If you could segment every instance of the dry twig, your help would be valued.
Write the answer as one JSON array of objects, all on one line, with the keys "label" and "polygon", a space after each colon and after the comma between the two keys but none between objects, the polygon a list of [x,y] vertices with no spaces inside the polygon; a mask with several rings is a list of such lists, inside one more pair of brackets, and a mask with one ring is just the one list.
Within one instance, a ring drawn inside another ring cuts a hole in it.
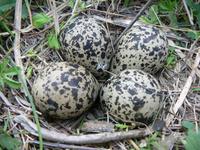
[{"label": "dry twig", "polygon": [[[103,148],[95,148],[83,146],[71,145],[69,145],[57,143],[44,142],[44,145],[51,148],[59,148],[66,149],[81,150],[107,150]],[[39,142],[37,141],[29,141],[29,143],[35,144],[39,144]]]},{"label": "dry twig", "polygon": [[120,35],[116,40],[115,39],[114,46],[115,46],[119,40],[125,33],[128,29],[132,27],[132,26],[138,19],[141,15],[153,1],[154,0],[148,0],[148,1],[136,15],[134,19],[132,21]]},{"label": "dry twig", "polygon": [[15,28],[15,38],[13,47],[14,51],[14,54],[16,65],[20,67],[21,68],[21,72],[19,76],[19,80],[22,82],[23,82],[23,78],[25,78],[23,67],[21,59],[20,44],[20,35],[21,25],[21,21],[22,5],[22,0],[18,0],[16,1],[15,14],[15,22],[14,20]]},{"label": "dry twig", "polygon": [[59,26],[59,22],[58,15],[56,9],[56,5],[55,0],[49,0],[49,2],[51,9],[53,12],[54,23],[56,34],[57,36],[59,34],[60,30]]},{"label": "dry twig", "polygon": [[[41,133],[43,138],[47,140],[52,141],[70,144],[91,144],[104,143],[112,141],[116,141],[126,139],[135,138],[139,138],[147,136],[151,134],[153,132],[149,129],[130,130],[127,132],[119,132],[107,133],[91,134],[76,136],[72,135],[68,135],[54,131],[49,130],[44,128],[41,128]],[[24,129],[26,129],[29,133],[33,135],[38,136],[36,125],[24,115],[19,115],[14,118],[14,121],[22,125]]]},{"label": "dry twig", "polygon": [[187,14],[189,19],[190,24],[193,26],[194,26],[194,24],[192,16],[191,16],[187,5],[185,0],[182,0],[183,3]]}]

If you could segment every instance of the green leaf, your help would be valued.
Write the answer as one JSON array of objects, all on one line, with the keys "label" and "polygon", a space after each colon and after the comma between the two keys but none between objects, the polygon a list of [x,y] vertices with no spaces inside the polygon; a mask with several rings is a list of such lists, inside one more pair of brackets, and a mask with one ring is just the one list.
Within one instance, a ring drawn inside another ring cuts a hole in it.
[{"label": "green leaf", "polygon": [[182,124],[182,126],[188,129],[193,129],[194,128],[194,124],[192,122],[188,121],[183,121]]},{"label": "green leaf", "polygon": [[8,63],[9,65],[9,60],[7,59],[3,59],[1,63],[0,64],[0,76],[3,72],[4,70],[5,72],[5,68],[6,70]]},{"label": "green leaf", "polygon": [[158,6],[159,6],[160,11],[170,12],[174,12],[176,9],[178,5],[178,1],[176,0],[166,0],[168,1],[164,0],[162,0],[160,1]]},{"label": "green leaf", "polygon": [[44,25],[52,21],[52,18],[51,18],[45,14],[43,13],[39,13],[35,14],[32,18],[33,22],[33,26],[37,28],[41,28],[45,26]]},{"label": "green leaf", "polygon": [[69,0],[68,5],[69,7],[73,8],[75,3],[75,1],[73,0]]},{"label": "green leaf", "polygon": [[200,28],[200,4],[198,3],[193,2],[195,1],[190,0],[186,0],[186,2],[190,10],[191,12],[192,10],[192,13],[197,20],[198,25]]},{"label": "green leaf", "polygon": [[2,30],[10,33],[11,35],[12,33],[9,27],[5,22],[4,20],[0,20],[0,29],[2,29]]},{"label": "green leaf", "polygon": [[188,150],[199,150],[200,146],[200,133],[196,133],[195,131],[190,130],[189,129],[188,134],[186,138],[185,149]]},{"label": "green leaf", "polygon": [[124,124],[115,124],[115,128],[116,127],[120,129],[127,129],[128,127],[128,125]]},{"label": "green leaf", "polygon": [[48,35],[48,44],[50,48],[59,49],[60,47],[60,45],[56,34],[52,34],[52,33]]},{"label": "green leaf", "polygon": [[33,69],[30,65],[27,69],[26,77],[29,78],[31,77]]},{"label": "green leaf", "polygon": [[4,89],[4,84],[3,79],[0,78],[0,88],[3,87]]},{"label": "green leaf", "polygon": [[145,23],[150,24],[159,24],[158,17],[157,19],[158,13],[158,6],[156,5],[152,5],[148,12],[148,15],[146,16],[141,16],[140,19],[142,21]]},{"label": "green leaf", "polygon": [[17,66],[15,66],[13,67],[7,68],[4,72],[5,75],[10,76],[17,75],[21,72],[21,68]]},{"label": "green leaf", "polygon": [[20,142],[16,139],[12,137],[8,134],[5,132],[1,131],[0,136],[0,144],[1,148],[8,150],[14,150],[19,149],[19,148],[21,144],[21,142]]},{"label": "green leaf", "polygon": [[169,48],[168,52],[169,50],[168,55],[166,61],[166,67],[173,67],[173,65],[175,65],[177,60],[177,56],[175,54],[175,48],[171,47],[169,47]]},{"label": "green leaf", "polygon": [[12,88],[16,89],[21,88],[21,83],[11,79],[12,78],[10,78],[6,76],[3,78],[4,83],[5,83]]},{"label": "green leaf", "polygon": [[195,92],[199,92],[200,90],[200,88],[192,88],[192,91]]},{"label": "green leaf", "polygon": [[26,19],[28,16],[28,10],[25,4],[23,4],[22,7],[22,19]]},{"label": "green leaf", "polygon": [[16,0],[0,0],[0,15],[4,12],[10,9],[15,6]]},{"label": "green leaf", "polygon": [[79,3],[80,6],[79,6],[81,10],[85,10],[86,8],[86,3],[84,1],[80,1],[80,5]]},{"label": "green leaf", "polygon": [[200,32],[196,31],[191,31],[186,33],[187,37],[192,38],[190,39],[195,40],[199,38],[200,36]]},{"label": "green leaf", "polygon": [[124,6],[127,7],[129,6],[130,2],[130,0],[124,0]]},{"label": "green leaf", "polygon": [[178,23],[176,15],[172,12],[170,12],[169,15],[170,22],[170,26],[178,28],[176,27],[178,27]]}]

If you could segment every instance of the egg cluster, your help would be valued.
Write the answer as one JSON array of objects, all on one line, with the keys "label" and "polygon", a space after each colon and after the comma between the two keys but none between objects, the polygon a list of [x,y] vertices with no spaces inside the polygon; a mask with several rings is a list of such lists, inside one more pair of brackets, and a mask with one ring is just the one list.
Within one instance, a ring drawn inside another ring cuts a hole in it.
[{"label": "egg cluster", "polygon": [[[61,32],[59,37],[62,48],[62,52],[66,61],[64,62],[51,63],[43,69],[35,80],[33,86],[32,91],[37,108],[43,113],[49,116],[62,119],[66,119],[80,115],[91,107],[99,95],[102,108],[115,118],[125,122],[133,122],[138,121],[146,123],[152,119],[159,108],[162,99],[161,94],[161,89],[159,84],[155,77],[150,74],[154,74],[163,67],[167,53],[167,40],[164,33],[158,28],[148,25],[134,25],[123,35],[116,46],[116,50],[112,52],[110,39],[107,31],[103,24],[90,17],[82,16],[78,16],[70,21],[66,27]],[[108,71],[115,73],[100,87],[98,80]]]}]

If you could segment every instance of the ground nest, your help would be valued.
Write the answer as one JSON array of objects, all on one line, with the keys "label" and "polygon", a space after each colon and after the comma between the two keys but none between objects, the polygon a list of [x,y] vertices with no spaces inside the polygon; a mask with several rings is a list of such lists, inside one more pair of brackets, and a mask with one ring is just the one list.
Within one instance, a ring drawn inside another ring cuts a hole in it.
[{"label": "ground nest", "polygon": [[[89,111],[78,117],[66,120],[58,120],[43,116],[40,112],[36,111],[38,115],[41,128],[41,134],[43,138],[44,149],[124,149],[165,149],[174,149],[172,148],[185,149],[182,142],[186,136],[186,131],[182,123],[188,121],[194,124],[197,131],[199,126],[200,98],[199,90],[200,82],[199,80],[200,76],[199,63],[200,59],[199,48],[200,44],[198,39],[192,40],[185,35],[186,29],[171,27],[163,22],[156,26],[164,31],[167,36],[170,49],[173,49],[173,64],[166,64],[164,68],[157,73],[156,76],[162,88],[163,94],[162,108],[158,112],[152,126],[138,123],[139,126],[135,127],[135,124],[123,124],[102,111],[97,101]],[[102,1],[86,1],[84,10],[76,1],[71,8],[67,2],[51,0],[46,3],[38,0],[37,5],[43,6],[40,8],[33,8],[32,13],[36,13],[41,10],[46,14],[53,17],[54,21],[44,26],[44,28],[38,29],[34,28],[27,20],[22,21],[21,37],[16,34],[15,39],[6,32],[0,34],[6,40],[0,51],[0,60],[9,55],[12,62],[22,66],[27,79],[28,90],[30,91],[34,80],[42,66],[50,62],[59,62],[64,60],[61,49],[50,48],[48,44],[47,37],[50,31],[56,29],[60,29],[55,24],[63,25],[76,14],[91,15],[96,19],[104,23],[109,33],[114,51],[114,42],[120,35],[124,29],[130,25],[136,15],[148,3],[145,1],[135,1],[129,4],[129,8],[120,1],[112,2]],[[5,87],[0,91],[1,109],[0,120],[2,126],[7,128],[9,134],[21,141],[21,147],[18,149],[39,149],[39,142],[37,129],[31,104],[29,100],[30,97],[25,90],[18,90]],[[150,6],[139,16],[148,16]],[[154,145],[148,141],[152,136],[158,145]],[[15,52],[19,50],[16,44],[20,45],[21,54]],[[10,49],[14,49],[14,56],[12,51],[8,52]],[[17,43],[16,38],[21,41]],[[185,7],[182,3],[180,7]],[[31,75],[28,74],[31,69]]]}]

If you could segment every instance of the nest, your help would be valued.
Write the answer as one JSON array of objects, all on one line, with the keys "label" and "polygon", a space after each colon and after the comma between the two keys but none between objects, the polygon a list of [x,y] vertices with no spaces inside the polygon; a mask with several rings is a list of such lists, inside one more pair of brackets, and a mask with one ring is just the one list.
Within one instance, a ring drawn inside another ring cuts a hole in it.
[{"label": "nest", "polygon": [[[160,25],[158,27],[165,31],[169,41],[169,45],[175,49],[176,60],[176,64],[166,67],[161,71],[156,74],[157,78],[161,85],[164,92],[162,107],[157,114],[153,128],[160,130],[165,142],[160,139],[160,145],[166,145],[174,147],[180,140],[184,130],[181,123],[184,119],[195,123],[198,130],[200,105],[200,96],[199,92],[193,89],[199,88],[200,84],[199,79],[200,75],[199,64],[200,59],[199,52],[199,42],[190,40],[183,36],[174,34],[174,29],[169,27]],[[27,80],[27,90],[31,91],[31,86],[38,72],[42,66],[50,62],[59,62],[63,60],[61,51],[49,48],[47,42],[47,35],[49,31],[54,29],[54,25],[64,23],[76,13],[87,15],[91,15],[105,24],[110,35],[112,44],[122,32],[130,23],[134,17],[145,4],[139,1],[134,2],[134,5],[128,8],[121,5],[120,0],[118,3],[86,1],[88,8],[82,10],[75,5],[72,9],[64,2],[56,1],[56,7],[50,3],[44,7],[43,11],[50,16],[54,16],[54,22],[45,26],[42,30],[37,30],[27,22],[23,22],[23,27],[21,37],[15,37],[20,40],[21,54],[16,53],[19,49],[14,46],[15,55],[12,56],[13,60],[20,60],[23,62],[17,64],[22,66],[26,76],[28,74],[27,70],[31,67],[33,69],[32,74]],[[95,104],[90,110],[79,117],[67,120],[53,120],[50,118],[45,118],[40,112],[36,111],[39,118],[45,149],[98,149],[128,149],[133,148],[137,149],[139,145],[145,144],[145,137],[152,134],[151,127],[143,124],[138,128],[134,129],[134,125],[128,125],[128,132],[115,131],[113,124],[118,122],[100,109],[98,104]],[[38,133],[31,104],[29,95],[27,95],[27,91],[6,88],[0,93],[1,105],[1,114],[0,116],[2,125],[8,120],[9,133],[22,141],[22,145],[21,149],[30,149],[39,147]],[[12,43],[16,43],[12,37],[6,39],[5,49],[11,49]],[[6,54],[6,50],[2,49],[0,56],[2,59]],[[118,141],[126,138],[133,140],[128,140]],[[182,48],[175,43],[181,43]],[[102,143],[95,146],[94,143]],[[55,26],[55,30],[60,29]],[[37,9],[33,11],[37,12]],[[182,145],[177,146],[182,147]]]}]

